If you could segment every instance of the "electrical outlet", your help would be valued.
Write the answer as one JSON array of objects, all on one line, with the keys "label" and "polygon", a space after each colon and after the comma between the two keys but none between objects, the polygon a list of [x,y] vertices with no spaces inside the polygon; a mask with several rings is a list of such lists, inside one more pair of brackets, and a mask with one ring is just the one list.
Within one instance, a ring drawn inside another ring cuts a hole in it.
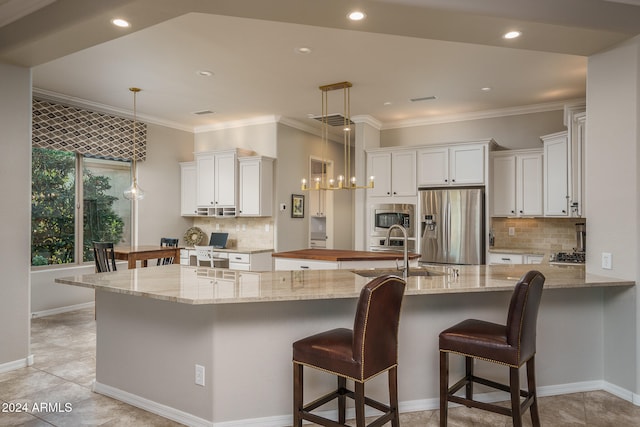
[{"label": "electrical outlet", "polygon": [[242,231],[246,231],[246,224],[242,224]]},{"label": "electrical outlet", "polygon": [[240,231],[240,225],[238,224],[236,224],[236,230],[237,232]]},{"label": "electrical outlet", "polygon": [[197,385],[204,386],[205,384],[205,367],[201,365],[196,364],[195,367],[195,384]]},{"label": "electrical outlet", "polygon": [[515,236],[515,227],[509,227],[508,232],[509,236]]},{"label": "electrical outlet", "polygon": [[602,269],[606,269],[611,270],[612,268],[612,254],[603,252],[602,255]]},{"label": "electrical outlet", "polygon": [[265,226],[265,232],[269,232],[270,228],[270,224],[268,223],[266,223]]},{"label": "electrical outlet", "polygon": [[219,231],[220,229],[220,224],[216,224],[215,227],[216,231]]},{"label": "electrical outlet", "polygon": [[286,205],[287,207],[286,203],[280,203],[280,207],[279,207],[281,212],[284,212],[286,209]]}]

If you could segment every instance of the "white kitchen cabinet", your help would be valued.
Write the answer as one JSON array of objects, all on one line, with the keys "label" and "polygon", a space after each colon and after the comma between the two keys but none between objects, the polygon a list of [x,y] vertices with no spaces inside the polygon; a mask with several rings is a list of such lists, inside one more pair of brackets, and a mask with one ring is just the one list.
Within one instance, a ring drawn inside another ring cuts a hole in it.
[{"label": "white kitchen cabinet", "polygon": [[486,148],[485,144],[463,144],[446,147],[426,148],[418,150],[418,187],[433,186],[466,185],[483,185],[485,181],[485,175],[486,159],[485,154]]},{"label": "white kitchen cabinet", "polygon": [[544,145],[544,170],[543,174],[544,180],[544,216],[565,217],[569,216],[569,181],[570,167],[567,131],[565,131],[541,137]]},{"label": "white kitchen cabinet", "polygon": [[375,176],[374,188],[367,191],[370,197],[409,197],[417,195],[416,174],[416,150],[386,150],[382,151],[372,151],[367,153],[367,176]]},{"label": "white kitchen cabinet", "polygon": [[523,264],[523,259],[524,261],[523,255],[519,254],[505,253],[489,253],[488,260],[488,264],[492,265],[505,264]]},{"label": "white kitchen cabinet", "polygon": [[[256,252],[257,251],[247,252],[239,252],[235,250],[228,250],[222,249],[213,253],[213,256],[217,258],[224,258],[229,260],[229,269],[245,271],[272,271],[272,259],[271,255],[273,251],[269,250]],[[186,248],[180,250],[180,264],[185,265],[196,265],[195,258],[195,249],[191,248]]]},{"label": "white kitchen cabinet", "polygon": [[265,157],[252,156],[238,158],[239,168],[239,197],[238,216],[250,216],[254,217],[267,216],[271,216],[273,212],[273,163],[274,159]]},{"label": "white kitchen cabinet", "polygon": [[537,254],[524,254],[504,253],[490,252],[488,259],[488,264],[493,265],[508,264],[506,265],[515,264],[541,264],[543,260],[543,255]]},{"label": "white kitchen cabinet", "polygon": [[493,216],[543,216],[543,154],[541,150],[515,150],[495,152],[493,158],[493,185],[492,189],[493,199]]},{"label": "white kitchen cabinet", "polygon": [[247,150],[233,149],[229,150],[210,152],[201,152],[195,153],[196,173],[196,200],[199,215],[225,217],[226,216],[236,216],[238,197],[238,157],[248,155]]},{"label": "white kitchen cabinet", "polygon": [[196,187],[197,177],[196,166],[195,162],[180,162],[181,180],[181,216],[191,216],[197,214]]}]

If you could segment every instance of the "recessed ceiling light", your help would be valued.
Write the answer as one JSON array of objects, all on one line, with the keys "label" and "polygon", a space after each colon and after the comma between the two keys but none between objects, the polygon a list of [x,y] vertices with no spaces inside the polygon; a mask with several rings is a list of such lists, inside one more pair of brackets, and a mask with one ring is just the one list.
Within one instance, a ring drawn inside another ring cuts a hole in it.
[{"label": "recessed ceiling light", "polygon": [[503,36],[503,38],[508,39],[513,39],[518,37],[521,36],[521,32],[519,31],[512,31],[505,33]]},{"label": "recessed ceiling light", "polygon": [[392,105],[392,102],[391,101],[387,101],[383,103],[383,106],[388,106]]},{"label": "recessed ceiling light", "polygon": [[312,52],[311,48],[307,47],[298,47],[294,49],[295,52],[299,54],[309,54]]},{"label": "recessed ceiling light", "polygon": [[358,21],[363,20],[366,16],[366,14],[364,12],[360,11],[351,11],[347,16],[350,20],[354,21]]},{"label": "recessed ceiling light", "polygon": [[111,21],[113,25],[123,28],[127,28],[130,27],[130,23],[127,21],[123,19],[119,18],[116,18]]},{"label": "recessed ceiling light", "polygon": [[488,92],[492,90],[492,88],[490,87],[482,87],[481,90],[485,92]]},{"label": "recessed ceiling light", "polygon": [[203,77],[211,77],[213,74],[213,72],[206,70],[200,70],[196,71],[196,74]]}]

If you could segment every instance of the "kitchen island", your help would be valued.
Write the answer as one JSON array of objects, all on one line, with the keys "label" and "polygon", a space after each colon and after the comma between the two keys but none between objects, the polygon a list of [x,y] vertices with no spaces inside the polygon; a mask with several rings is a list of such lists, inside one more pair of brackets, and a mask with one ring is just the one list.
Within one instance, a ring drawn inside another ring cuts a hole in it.
[{"label": "kitchen island", "polygon": [[[97,343],[95,391],[190,425],[242,426],[246,425],[279,426],[290,424],[292,403],[291,344],[297,339],[335,327],[352,327],[356,301],[361,287],[371,279],[347,270],[249,272],[171,265],[55,279],[60,283],[96,289]],[[634,282],[588,275],[579,267],[526,266],[461,266],[457,276],[449,275],[444,267],[428,268],[428,276],[409,277],[400,325],[399,374],[400,411],[406,412],[436,408],[438,403],[438,332],[468,316],[504,323],[511,292],[518,278],[532,267],[537,267],[547,278],[539,317],[537,366],[541,394],[563,393],[597,387],[603,382],[602,364],[604,340],[602,299],[624,297],[635,290]],[[329,390],[335,378],[318,372],[306,371],[307,396]],[[373,398],[386,399],[386,382],[377,378],[366,384]],[[195,385],[195,364],[204,367],[204,385]],[[452,362],[451,370],[458,373],[463,367]],[[478,366],[479,375],[492,367]]]}]

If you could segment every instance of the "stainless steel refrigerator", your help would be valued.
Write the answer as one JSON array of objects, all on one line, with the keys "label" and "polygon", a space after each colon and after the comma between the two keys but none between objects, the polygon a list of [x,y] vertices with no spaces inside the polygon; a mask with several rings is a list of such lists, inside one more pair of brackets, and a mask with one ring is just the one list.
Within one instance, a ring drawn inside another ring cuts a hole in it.
[{"label": "stainless steel refrigerator", "polygon": [[421,261],[429,263],[460,264],[484,264],[484,190],[479,188],[467,189],[437,189],[420,191],[421,247]]}]

